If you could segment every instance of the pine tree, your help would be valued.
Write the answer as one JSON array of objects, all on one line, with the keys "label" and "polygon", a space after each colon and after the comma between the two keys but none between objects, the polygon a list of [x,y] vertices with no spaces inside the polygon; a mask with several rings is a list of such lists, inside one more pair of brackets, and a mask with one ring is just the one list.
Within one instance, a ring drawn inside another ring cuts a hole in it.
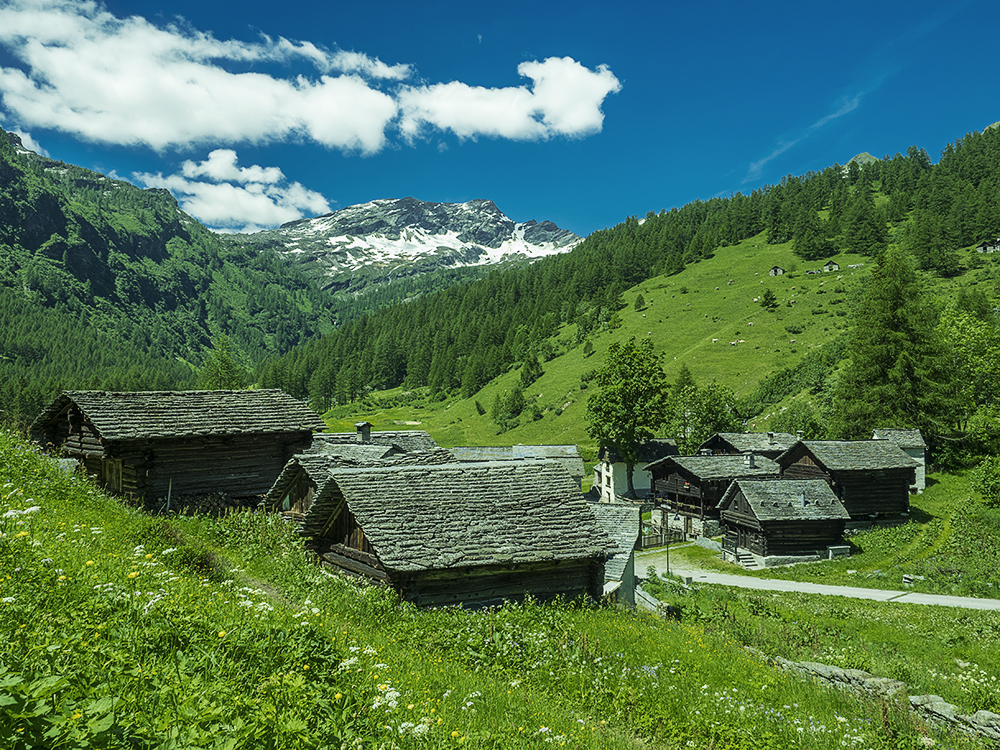
[{"label": "pine tree", "polygon": [[840,438],[867,439],[875,427],[917,428],[939,434],[946,423],[951,401],[947,361],[942,354],[944,350],[935,334],[932,306],[928,304],[915,271],[901,250],[892,246],[883,256],[855,313],[853,330],[847,352],[849,359],[835,389],[829,423],[833,434]]}]

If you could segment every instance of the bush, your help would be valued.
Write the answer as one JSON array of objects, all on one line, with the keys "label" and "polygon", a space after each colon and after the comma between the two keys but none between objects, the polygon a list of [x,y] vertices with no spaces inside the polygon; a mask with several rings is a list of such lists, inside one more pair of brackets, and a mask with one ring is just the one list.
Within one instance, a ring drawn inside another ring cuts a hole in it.
[{"label": "bush", "polygon": [[982,497],[985,504],[992,508],[1000,508],[1000,456],[994,456],[983,459],[971,474],[971,482],[973,487]]}]

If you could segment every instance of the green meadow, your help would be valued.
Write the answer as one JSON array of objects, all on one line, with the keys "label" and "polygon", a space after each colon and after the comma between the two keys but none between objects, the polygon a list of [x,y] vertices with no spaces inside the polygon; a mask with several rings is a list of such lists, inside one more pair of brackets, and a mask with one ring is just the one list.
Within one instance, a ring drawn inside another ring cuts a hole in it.
[{"label": "green meadow", "polygon": [[683,622],[665,621],[640,612],[575,602],[515,605],[475,612],[452,608],[424,611],[400,603],[384,589],[360,589],[310,562],[289,526],[272,514],[244,512],[225,516],[151,517],[104,494],[82,478],[61,473],[12,433],[0,433],[0,626],[0,746],[7,748],[537,748],[861,748],[986,747],[981,741],[926,724],[897,703],[853,697],[798,680],[774,669],[744,646],[797,658],[819,643],[829,659],[881,669],[884,644],[893,643],[889,669],[967,709],[997,707],[973,682],[995,684],[1000,614],[864,602],[834,603],[807,596],[682,592],[667,581],[657,584],[684,606]]}]

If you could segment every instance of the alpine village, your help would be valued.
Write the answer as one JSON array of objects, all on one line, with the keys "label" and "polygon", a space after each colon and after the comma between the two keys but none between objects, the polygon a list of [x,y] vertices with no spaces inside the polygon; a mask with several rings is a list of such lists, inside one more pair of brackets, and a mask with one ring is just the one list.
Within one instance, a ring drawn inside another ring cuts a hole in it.
[{"label": "alpine village", "polygon": [[[38,155],[11,132],[0,136],[0,476],[0,746],[12,748],[528,748],[987,748],[1000,742],[1000,125],[960,137],[934,162],[919,146],[879,159],[867,154],[754,191],[648,214],[581,238],[548,222],[529,224],[546,257],[511,256],[494,265],[422,261],[404,273],[381,262],[345,268],[306,220],[254,235],[216,235],[180,210],[173,196]],[[323,218],[341,235],[459,232],[474,253],[497,246],[514,223],[487,199],[457,206],[407,199],[356,206]]]}]

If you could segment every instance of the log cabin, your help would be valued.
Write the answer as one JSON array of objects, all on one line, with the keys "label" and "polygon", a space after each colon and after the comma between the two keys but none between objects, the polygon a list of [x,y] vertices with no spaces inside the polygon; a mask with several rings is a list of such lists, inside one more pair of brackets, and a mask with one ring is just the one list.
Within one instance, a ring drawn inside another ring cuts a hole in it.
[{"label": "log cabin", "polygon": [[909,489],[911,493],[922,493],[926,486],[926,452],[927,446],[919,429],[880,428],[873,431],[872,440],[886,440],[899,447],[908,455],[918,462],[915,471],[914,482]]},{"label": "log cabin", "polygon": [[715,536],[721,532],[721,526],[718,505],[731,483],[737,478],[779,478],[779,466],[769,459],[757,456],[752,452],[745,455],[719,455],[669,456],[643,467],[650,473],[654,500],[654,511],[668,518],[667,526],[684,532],[685,536]]},{"label": "log cabin", "polygon": [[778,457],[776,461],[780,468],[782,479],[809,479],[820,478],[826,480],[851,517],[852,522],[868,522],[877,518],[895,519],[908,512],[910,487],[914,484],[917,462],[896,445],[884,440],[865,441],[799,441]]},{"label": "log cabin", "polygon": [[132,392],[66,391],[45,407],[29,428],[34,440],[65,457],[80,459],[87,473],[108,491],[148,501],[160,498],[222,493],[234,498],[255,498],[267,492],[290,457],[309,448],[315,431],[326,428],[321,418],[306,405],[279,390],[250,390],[242,391],[186,391]]},{"label": "log cabin", "polygon": [[456,463],[431,466],[387,466],[334,469],[297,529],[323,563],[344,574],[390,586],[404,599],[420,606],[486,606],[531,596],[544,601],[560,595],[569,600],[583,595],[599,601],[603,593],[605,561],[618,547],[599,526],[580,490],[566,472],[550,462],[525,460],[505,462]]},{"label": "log cabin", "polygon": [[786,433],[766,432],[768,433],[716,433],[699,446],[697,453],[709,452],[713,455],[745,455],[752,452],[756,455],[772,460],[789,448],[802,437]]},{"label": "log cabin", "polygon": [[850,515],[824,479],[792,480],[756,480],[738,479],[730,485],[719,505],[724,534],[723,543],[723,557],[733,562],[744,561],[747,556],[752,557],[755,564],[765,566],[801,560],[827,558],[829,546],[838,545]]}]

